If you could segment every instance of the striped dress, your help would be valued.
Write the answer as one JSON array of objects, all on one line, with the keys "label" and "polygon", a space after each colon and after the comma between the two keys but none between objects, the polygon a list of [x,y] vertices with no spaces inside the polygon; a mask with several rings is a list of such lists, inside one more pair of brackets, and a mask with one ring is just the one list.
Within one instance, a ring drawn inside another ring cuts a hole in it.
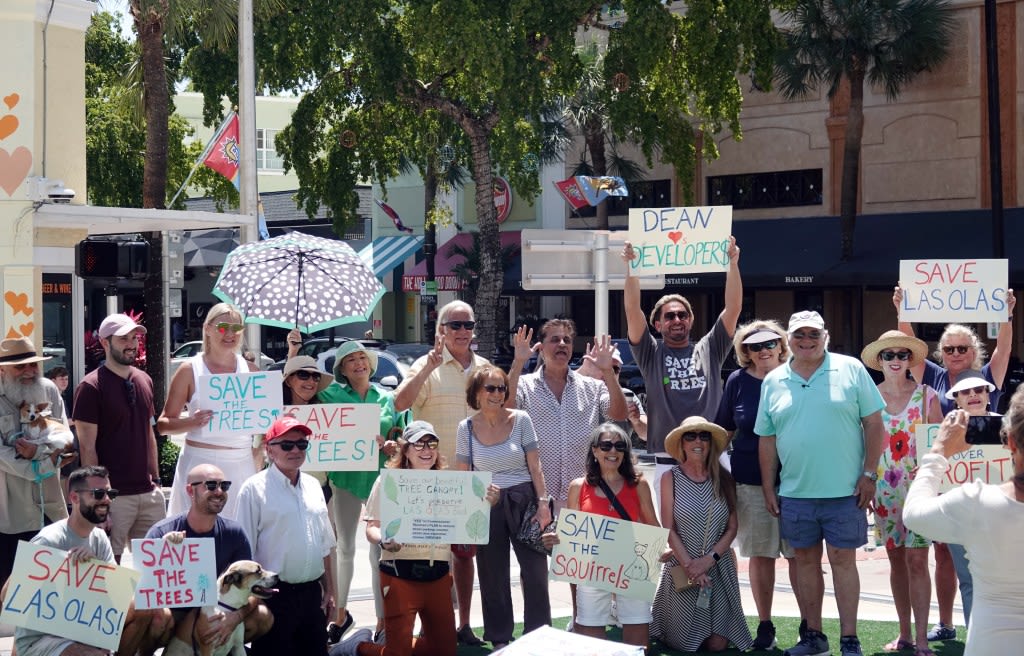
[{"label": "striped dress", "polygon": [[[709,609],[698,609],[696,605],[699,588],[695,586],[680,592],[675,591],[670,571],[679,562],[673,557],[665,564],[653,604],[653,619],[650,629],[650,636],[677,650],[690,652],[697,651],[703,642],[713,634],[722,635],[742,651],[752,646],[752,638],[742,610],[734,555],[731,549],[708,571],[713,584]],[[706,555],[727,529],[729,514],[727,501],[714,497],[711,479],[695,484],[677,465],[671,471],[674,494],[673,518],[676,531],[691,558]],[[711,504],[711,517],[708,521],[708,505]]]}]

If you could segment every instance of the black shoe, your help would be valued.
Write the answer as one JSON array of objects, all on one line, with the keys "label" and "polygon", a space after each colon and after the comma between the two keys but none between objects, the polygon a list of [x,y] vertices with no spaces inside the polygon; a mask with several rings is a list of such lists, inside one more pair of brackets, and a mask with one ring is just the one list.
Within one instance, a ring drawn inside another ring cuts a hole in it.
[{"label": "black shoe", "polygon": [[344,622],[340,625],[333,622],[329,623],[327,630],[327,642],[330,646],[341,641],[342,637],[351,629],[354,624],[354,618],[347,610]]},{"label": "black shoe", "polygon": [[807,630],[807,623],[806,619],[801,619],[798,630],[798,637],[800,640],[804,640]]},{"label": "black shoe", "polygon": [[458,643],[467,646],[481,646],[485,643],[475,635],[471,627],[467,624],[458,629],[457,634]]},{"label": "black shoe", "polygon": [[777,643],[776,636],[776,630],[773,623],[769,620],[759,622],[757,630],[756,637],[752,645],[752,649],[757,650],[767,650],[775,647]]}]

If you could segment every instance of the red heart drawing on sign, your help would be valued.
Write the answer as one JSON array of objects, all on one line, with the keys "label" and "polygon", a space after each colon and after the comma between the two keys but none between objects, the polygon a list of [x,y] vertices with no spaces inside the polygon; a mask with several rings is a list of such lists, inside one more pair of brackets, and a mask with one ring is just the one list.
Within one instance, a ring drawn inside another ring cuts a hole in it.
[{"label": "red heart drawing on sign", "polygon": [[684,234],[680,231],[674,231],[668,233],[668,237],[673,243],[678,244],[682,238]]}]

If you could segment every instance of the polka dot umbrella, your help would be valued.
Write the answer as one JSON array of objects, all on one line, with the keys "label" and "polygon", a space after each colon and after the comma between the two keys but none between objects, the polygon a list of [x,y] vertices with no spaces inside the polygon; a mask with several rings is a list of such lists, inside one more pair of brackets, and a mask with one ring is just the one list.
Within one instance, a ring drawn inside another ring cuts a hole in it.
[{"label": "polka dot umbrella", "polygon": [[385,290],[370,268],[365,266],[356,252],[346,242],[317,237],[298,232],[292,232],[278,237],[240,246],[229,254],[212,292],[216,297],[239,307],[247,322],[286,328],[298,327],[301,331],[311,333],[337,325],[368,320]]}]

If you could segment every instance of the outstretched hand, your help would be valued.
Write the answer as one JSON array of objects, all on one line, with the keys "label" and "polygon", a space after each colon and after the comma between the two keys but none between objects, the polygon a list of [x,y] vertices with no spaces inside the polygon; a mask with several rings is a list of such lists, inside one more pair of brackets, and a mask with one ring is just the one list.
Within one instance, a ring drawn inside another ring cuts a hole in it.
[{"label": "outstretched hand", "polygon": [[541,349],[541,343],[532,344],[533,329],[523,325],[516,332],[513,338],[514,356],[514,361],[525,362],[536,352]]},{"label": "outstretched hand", "polygon": [[606,373],[613,370],[614,364],[614,353],[616,349],[615,345],[612,343],[610,335],[605,335],[595,338],[594,345],[588,344],[583,358],[597,367],[602,371]]}]

